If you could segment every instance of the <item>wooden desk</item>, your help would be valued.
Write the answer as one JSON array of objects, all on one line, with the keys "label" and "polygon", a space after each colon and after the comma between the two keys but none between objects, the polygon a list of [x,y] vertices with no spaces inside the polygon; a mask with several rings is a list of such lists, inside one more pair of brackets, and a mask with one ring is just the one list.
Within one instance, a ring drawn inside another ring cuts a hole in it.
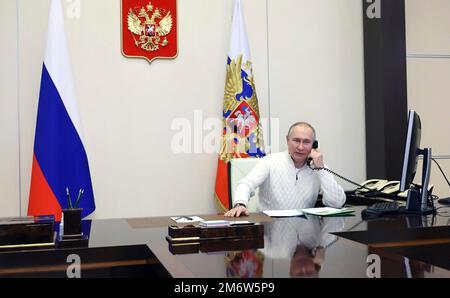
[{"label": "wooden desk", "polygon": [[[90,233],[89,246],[84,248],[53,249],[28,251],[0,252],[0,276],[36,276],[65,277],[68,266],[67,258],[71,253],[81,256],[81,277],[200,277],[213,277],[222,278],[239,276],[260,277],[289,277],[293,275],[302,274],[320,277],[367,277],[368,255],[377,254],[381,260],[381,277],[450,277],[450,266],[448,256],[450,234],[448,232],[448,217],[411,217],[401,216],[365,221],[359,217],[363,206],[357,206],[355,216],[339,218],[318,218],[313,216],[282,219],[273,219],[263,214],[254,214],[239,219],[263,223],[265,232],[264,239],[264,248],[207,253],[173,254],[168,250],[168,244],[165,238],[168,232],[167,226],[174,223],[169,217],[93,220]],[[222,219],[223,215],[199,215],[206,219]]]}]

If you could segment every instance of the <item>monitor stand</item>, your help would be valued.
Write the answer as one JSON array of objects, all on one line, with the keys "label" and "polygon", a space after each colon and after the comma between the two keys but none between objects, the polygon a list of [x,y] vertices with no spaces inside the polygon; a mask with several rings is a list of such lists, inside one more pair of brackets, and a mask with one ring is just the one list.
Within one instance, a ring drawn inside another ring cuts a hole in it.
[{"label": "monitor stand", "polygon": [[428,188],[430,178],[431,170],[431,157],[432,155],[431,148],[425,148],[422,150],[418,148],[418,155],[423,155],[422,174],[422,184],[420,187],[416,187],[412,186],[408,192],[406,208],[402,208],[401,212],[408,214],[417,214],[426,215],[435,212],[434,208],[428,206],[428,199],[429,195]]}]

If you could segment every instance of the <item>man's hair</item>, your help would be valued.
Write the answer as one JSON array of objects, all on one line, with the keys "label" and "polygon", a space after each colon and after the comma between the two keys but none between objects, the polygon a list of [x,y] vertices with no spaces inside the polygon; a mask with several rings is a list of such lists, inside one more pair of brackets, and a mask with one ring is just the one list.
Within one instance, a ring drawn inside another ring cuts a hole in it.
[{"label": "man's hair", "polygon": [[316,139],[316,132],[313,126],[310,124],[306,122],[297,122],[293,124],[289,128],[287,136],[288,139],[293,129],[298,126],[305,126],[310,128],[313,132],[313,141],[317,140]]}]

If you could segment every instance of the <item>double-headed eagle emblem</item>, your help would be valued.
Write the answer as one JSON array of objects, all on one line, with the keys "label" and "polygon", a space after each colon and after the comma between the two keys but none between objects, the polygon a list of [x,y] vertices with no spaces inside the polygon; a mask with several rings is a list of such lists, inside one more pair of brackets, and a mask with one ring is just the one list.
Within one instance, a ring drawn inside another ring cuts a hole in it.
[{"label": "double-headed eagle emblem", "polygon": [[169,34],[172,29],[172,17],[170,12],[163,9],[154,8],[150,1],[149,4],[145,7],[130,9],[128,15],[127,21],[128,25],[128,29],[132,34],[136,46],[150,52],[158,50],[160,46],[165,46],[169,44],[165,36]]}]

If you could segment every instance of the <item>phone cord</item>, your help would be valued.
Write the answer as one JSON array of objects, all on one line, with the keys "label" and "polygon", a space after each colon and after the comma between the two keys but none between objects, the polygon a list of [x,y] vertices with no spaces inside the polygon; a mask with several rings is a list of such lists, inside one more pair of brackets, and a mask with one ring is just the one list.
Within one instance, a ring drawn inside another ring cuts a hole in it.
[{"label": "phone cord", "polygon": [[327,171],[343,180],[348,182],[354,185],[358,186],[358,188],[364,188],[370,191],[374,191],[374,190],[367,187],[361,185],[349,179],[342,176],[327,168],[323,167],[314,167],[316,168],[310,167],[312,166],[308,164],[309,168],[316,171],[323,170]]}]

